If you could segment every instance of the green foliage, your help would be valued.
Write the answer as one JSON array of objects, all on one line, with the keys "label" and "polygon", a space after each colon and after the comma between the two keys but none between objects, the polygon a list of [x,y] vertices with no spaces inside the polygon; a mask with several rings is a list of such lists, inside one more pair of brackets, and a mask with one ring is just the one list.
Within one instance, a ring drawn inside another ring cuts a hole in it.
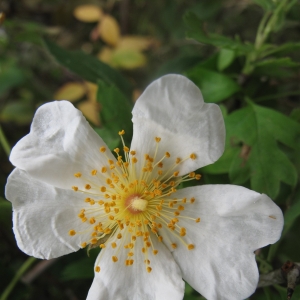
[{"label": "green foliage", "polygon": [[228,76],[224,75],[220,73],[209,70],[202,67],[202,63],[187,72],[186,75],[200,88],[204,98],[206,102],[220,102],[230,97],[240,90],[239,85],[232,79]]},{"label": "green foliage", "polygon": [[203,28],[203,23],[194,13],[189,12],[185,16],[184,20],[187,28],[187,37],[194,39],[198,42],[222,48],[234,50],[241,53],[245,53],[249,52],[253,50],[253,46],[249,44],[245,44],[241,42],[237,39],[232,39],[225,36],[213,33],[206,33]]},{"label": "green foliage", "polygon": [[131,88],[129,82],[117,71],[113,69],[104,63],[98,60],[91,56],[79,51],[68,51],[61,48],[54,43],[49,40],[45,39],[45,45],[49,51],[55,58],[58,62],[83,78],[88,81],[96,83],[100,80],[102,80],[109,84],[115,85],[117,87],[126,94],[129,95],[131,92]]},{"label": "green foliage", "polygon": [[[112,65],[127,67],[127,71],[122,73],[95,58],[104,45],[97,35],[96,24],[82,24],[73,18],[70,6],[55,1],[41,0],[21,3],[26,12],[12,11],[0,29],[0,131],[1,189],[3,198],[6,178],[12,169],[7,157],[11,146],[29,132],[29,124],[36,108],[51,99],[57,89],[66,83],[75,81],[87,91],[74,105],[79,105],[88,99],[91,112],[99,106],[100,121],[95,129],[112,150],[120,145],[119,131],[125,129],[126,144],[130,144],[132,133],[131,112],[133,104],[132,93],[139,94],[152,80],[169,73],[185,74],[201,89],[205,102],[218,103],[224,116],[227,134],[225,152],[217,162],[202,169],[203,178],[199,184],[238,184],[269,195],[283,210],[285,223],[281,240],[267,249],[260,250],[257,259],[261,273],[278,267],[288,258],[299,262],[300,190],[299,178],[300,170],[300,99],[299,78],[300,46],[299,23],[300,5],[298,0],[256,0],[240,3],[218,0],[180,0],[152,1],[148,3],[144,0],[133,1],[126,21],[123,6],[126,1],[108,1],[103,9],[114,16],[127,34],[148,36],[156,41],[147,50],[147,61],[144,54],[117,50],[112,47],[108,50],[115,54],[111,59]],[[90,251],[90,258],[85,250],[60,258],[53,266],[46,270],[28,286],[20,283],[14,287],[10,299],[50,299],[61,300],[69,296],[63,291],[70,291],[80,299],[85,298],[92,279],[95,259],[99,251],[98,246]],[[26,259],[16,246],[12,230],[11,203],[0,198],[0,258],[0,288],[5,289]],[[275,286],[256,290],[251,300],[286,299],[286,291],[284,287]],[[189,300],[205,299],[187,284],[184,299]],[[98,84],[97,98],[87,87],[80,79]],[[51,62],[42,47],[50,53],[63,68]],[[297,287],[293,298],[299,298],[300,288]],[[129,70],[135,63],[141,68]],[[48,36],[42,43],[41,35]],[[38,19],[35,13],[42,9]],[[188,40],[184,39],[184,29]],[[184,187],[192,185],[189,181]],[[82,50],[68,51],[73,48]]]},{"label": "green foliage", "polygon": [[249,146],[247,153],[240,152],[234,156],[229,170],[229,174],[232,182],[241,184],[250,179],[252,188],[257,191],[265,193],[274,198],[278,195],[281,181],[293,186],[297,183],[297,173],[294,166],[280,148],[276,140],[294,149],[299,149],[300,127],[297,123],[285,116],[273,110],[249,103],[251,104],[247,107],[233,113],[226,118],[227,144],[236,147],[240,141],[245,145]]},{"label": "green foliage", "polygon": [[104,127],[105,128],[101,129],[107,139],[111,139],[111,143],[115,144],[114,143],[116,136],[119,140],[118,132],[124,128],[127,138],[132,136],[132,130],[131,115],[132,105],[129,101],[115,86],[104,83],[106,82],[100,81],[98,84],[97,100],[101,105],[102,108],[100,113],[101,119]]}]

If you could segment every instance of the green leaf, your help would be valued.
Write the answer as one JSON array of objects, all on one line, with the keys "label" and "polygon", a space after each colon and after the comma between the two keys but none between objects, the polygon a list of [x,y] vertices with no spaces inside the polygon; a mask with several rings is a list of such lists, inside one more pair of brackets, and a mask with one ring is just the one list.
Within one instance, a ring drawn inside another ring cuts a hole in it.
[{"label": "green leaf", "polygon": [[77,279],[90,279],[94,277],[94,259],[90,258],[87,257],[77,261],[75,261],[65,267],[61,275],[61,280],[65,281]]},{"label": "green leaf", "polygon": [[104,141],[107,145],[108,147],[111,151],[116,148],[119,144],[120,143],[120,139],[116,132],[112,132],[112,131],[105,127],[106,128],[95,128],[95,130],[98,134]]},{"label": "green leaf", "polygon": [[73,72],[77,74],[86,80],[91,82],[96,83],[100,80],[102,80],[108,84],[114,85],[127,95],[131,95],[132,89],[131,84],[117,71],[111,68],[111,67],[97,59],[80,51],[69,51],[65,50],[49,40],[45,39],[45,44],[50,53],[54,56],[59,63],[66,67]]},{"label": "green leaf", "polygon": [[224,49],[226,48],[222,49],[221,49],[218,56],[218,60],[217,64],[218,68],[219,71],[223,71],[225,69],[229,66],[230,66],[233,61],[234,61],[235,57],[235,51],[228,49]]},{"label": "green leaf", "polygon": [[6,63],[0,62],[0,96],[10,89],[21,84],[24,80],[24,75],[22,71],[13,63],[9,62],[10,63]]},{"label": "green leaf", "polygon": [[187,28],[187,32],[186,34],[188,38],[192,38],[201,43],[212,45],[217,47],[235,50],[242,54],[247,53],[253,51],[253,45],[249,44],[245,44],[236,39],[236,40],[217,34],[211,33],[209,34],[203,31],[203,23],[193,12],[188,12],[184,17],[184,21]]},{"label": "green leaf", "polygon": [[275,5],[273,1],[271,0],[255,0],[253,1],[264,9],[264,10],[269,11],[274,9],[275,7]]},{"label": "green leaf", "polygon": [[187,72],[187,76],[200,88],[206,103],[207,102],[219,102],[224,100],[228,98],[240,90],[240,88],[238,84],[228,76],[206,69],[205,69],[198,65],[192,69]]},{"label": "green leaf", "polygon": [[291,60],[291,58],[287,57],[283,57],[285,58],[278,58],[266,59],[262,61],[260,61],[256,63],[255,64],[256,67],[268,67],[266,68],[273,67],[299,67],[300,64]]},{"label": "green leaf", "polygon": [[27,124],[31,122],[34,114],[33,107],[29,103],[15,102],[11,102],[13,103],[8,103],[2,110],[0,114],[0,121],[7,122],[15,122],[22,125],[23,124]]},{"label": "green leaf", "polygon": [[[291,112],[290,116],[292,119],[298,122],[300,122],[300,108],[296,108]],[[299,92],[300,94],[300,91]]]},{"label": "green leaf", "polygon": [[[300,129],[300,125],[289,118],[273,110],[261,107],[251,103],[248,107],[236,111],[227,117],[225,119],[227,134],[227,142],[230,146],[230,141],[237,140],[250,147],[248,152],[243,161],[244,165],[251,170],[250,176],[251,185],[254,190],[268,194],[270,197],[275,198],[278,194],[281,180],[287,184],[294,186],[297,180],[297,173],[295,167],[278,146],[277,141],[278,141],[294,149],[299,149]],[[230,178],[238,178],[238,176],[244,177],[244,181],[247,177],[241,165],[239,169],[235,164],[235,168],[231,169],[230,174]],[[238,162],[233,163],[238,165]],[[233,159],[240,159],[236,157]]]},{"label": "green leaf", "polygon": [[[106,83],[102,81],[99,81],[98,84],[97,100],[101,105],[101,109],[100,114],[103,126],[111,133],[111,137],[115,136],[115,137],[119,138],[118,133],[120,130],[124,129],[126,134],[124,137],[130,140],[132,136],[132,128],[131,117],[132,119],[131,111],[133,106],[127,98],[114,86]],[[107,131],[105,134],[109,134]]]}]

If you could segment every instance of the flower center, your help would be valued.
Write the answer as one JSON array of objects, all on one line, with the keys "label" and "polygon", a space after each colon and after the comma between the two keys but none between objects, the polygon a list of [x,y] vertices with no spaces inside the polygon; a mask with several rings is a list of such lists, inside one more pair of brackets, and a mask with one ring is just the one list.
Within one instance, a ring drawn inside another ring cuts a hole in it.
[{"label": "flower center", "polygon": [[[157,156],[160,138],[156,136],[155,141],[154,155],[144,154],[144,160],[139,165],[135,150],[131,150],[125,145],[122,135],[126,132],[122,129],[119,133],[123,144],[124,158],[119,154],[119,148],[114,149],[118,159],[114,161],[107,156],[105,147],[100,147],[100,153],[106,157],[108,163],[95,169],[88,174],[77,173],[73,175],[80,180],[82,186],[73,186],[72,189],[83,194],[83,207],[79,212],[78,216],[85,225],[82,230],[71,229],[69,233],[72,237],[76,234],[90,234],[90,238],[81,244],[82,249],[89,244],[89,248],[100,247],[103,252],[107,245],[111,247],[113,252],[112,261],[117,263],[119,251],[127,251],[126,267],[134,263],[135,252],[140,251],[144,254],[146,270],[151,273],[149,250],[156,256],[159,250],[154,249],[152,239],[157,238],[159,242],[163,242],[163,236],[159,235],[162,228],[171,233],[163,243],[169,243],[174,250],[178,247],[173,239],[174,235],[189,251],[193,249],[194,245],[188,243],[186,238],[188,233],[185,227],[181,226],[180,220],[184,220],[199,223],[201,218],[192,218],[184,214],[185,206],[195,202],[195,197],[178,199],[171,196],[176,192],[177,186],[183,182],[200,179],[200,175],[192,172],[180,178],[178,169],[180,165],[189,159],[195,160],[197,156],[193,153],[185,158],[177,157],[173,159],[168,151],[161,157]],[[141,239],[143,246],[136,246],[137,239]],[[99,272],[101,267],[96,264],[95,271]],[[102,257],[100,252],[98,260]]]},{"label": "flower center", "polygon": [[148,203],[148,201],[139,197],[141,196],[138,194],[134,194],[130,196],[125,200],[125,205],[132,215],[133,214],[138,214],[146,210]]}]

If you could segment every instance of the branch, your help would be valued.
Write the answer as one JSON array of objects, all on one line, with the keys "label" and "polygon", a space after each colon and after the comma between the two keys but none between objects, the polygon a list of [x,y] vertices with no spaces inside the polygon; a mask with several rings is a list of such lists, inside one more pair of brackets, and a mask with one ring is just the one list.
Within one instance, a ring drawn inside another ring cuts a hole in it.
[{"label": "branch", "polygon": [[267,274],[261,274],[259,280],[257,288],[258,287],[265,287],[270,285],[279,284],[285,284],[287,287],[287,299],[291,299],[293,294],[297,284],[298,286],[300,282],[300,263],[296,263],[289,261],[288,261],[279,269],[271,272]]}]

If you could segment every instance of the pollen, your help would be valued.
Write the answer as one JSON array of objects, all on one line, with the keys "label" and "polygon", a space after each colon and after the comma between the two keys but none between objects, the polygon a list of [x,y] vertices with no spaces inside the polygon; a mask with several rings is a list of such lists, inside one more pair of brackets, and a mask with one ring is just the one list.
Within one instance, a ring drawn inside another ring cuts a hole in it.
[{"label": "pollen", "polygon": [[[104,146],[100,147],[100,155],[105,164],[99,165],[97,161],[88,174],[84,174],[85,183],[82,188],[77,186],[71,187],[75,191],[79,191],[82,195],[82,206],[77,213],[78,217],[81,221],[77,228],[72,229],[68,232],[70,236],[83,234],[89,238],[81,244],[82,248],[89,246],[99,247],[104,251],[113,251],[112,262],[117,262],[119,257],[125,257],[123,262],[127,266],[133,265],[136,253],[143,254],[146,265],[146,271],[151,272],[153,267],[150,263],[149,253],[159,258],[158,250],[154,248],[154,239],[163,243],[162,233],[170,233],[164,240],[171,245],[171,248],[176,249],[180,244],[184,245],[187,252],[194,247],[191,238],[188,226],[182,228],[181,221],[200,223],[200,218],[196,219],[189,215],[190,209],[189,205],[195,202],[195,198],[176,198],[172,197],[181,183],[193,180],[199,180],[202,176],[191,171],[188,175],[180,175],[180,169],[188,159],[195,160],[197,156],[193,153],[184,158],[176,157],[175,149],[171,149],[172,155],[159,147],[165,146],[161,141],[161,137],[155,137],[148,143],[154,146],[146,153],[139,153],[126,146],[123,137],[126,131],[122,130],[119,134],[122,143],[122,147],[114,149],[116,160],[109,156]],[[79,172],[72,175],[78,178],[83,176]],[[95,273],[100,268],[96,262]],[[120,254],[120,251],[126,251],[126,255]],[[174,235],[178,240],[170,240]]]},{"label": "pollen", "polygon": [[195,248],[196,247],[192,244],[189,244],[188,246],[188,250],[191,250]]},{"label": "pollen", "polygon": [[95,272],[100,272],[100,267],[98,266],[95,267]]},{"label": "pollen", "polygon": [[197,156],[195,155],[197,154],[194,153],[190,154],[190,158],[193,160],[195,160]]}]

